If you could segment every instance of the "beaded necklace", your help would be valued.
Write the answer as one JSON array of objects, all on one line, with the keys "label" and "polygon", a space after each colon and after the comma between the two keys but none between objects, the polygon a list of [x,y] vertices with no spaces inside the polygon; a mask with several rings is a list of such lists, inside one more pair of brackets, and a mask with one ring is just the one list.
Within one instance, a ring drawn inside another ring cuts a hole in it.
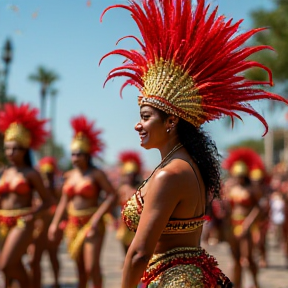
[{"label": "beaded necklace", "polygon": [[182,147],[183,147],[183,144],[179,143],[173,147],[171,151],[167,154],[155,168],[152,172],[147,179],[144,180],[137,190],[139,190],[145,186],[145,185],[159,167],[163,167],[163,164],[167,163],[167,160],[169,160],[171,155],[175,152]]}]

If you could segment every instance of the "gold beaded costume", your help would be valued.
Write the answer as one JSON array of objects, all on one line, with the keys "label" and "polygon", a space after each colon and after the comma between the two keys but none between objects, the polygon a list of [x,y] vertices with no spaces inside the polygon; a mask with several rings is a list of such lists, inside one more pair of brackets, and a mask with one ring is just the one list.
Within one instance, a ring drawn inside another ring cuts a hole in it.
[{"label": "gold beaded costume", "polygon": [[[142,162],[141,157],[139,152],[131,150],[124,150],[119,155],[119,160],[121,168],[120,169],[121,177],[125,178],[126,177],[130,177],[130,181],[126,180],[121,182],[118,188],[118,195],[120,202],[121,210],[127,201],[127,193],[129,196],[131,189],[134,193],[139,185],[139,180],[141,181],[142,180],[141,172],[142,174]],[[135,235],[135,231],[129,230],[124,221],[119,220],[116,237],[125,247],[129,247]],[[141,177],[141,179],[136,179]]]},{"label": "gold beaded costume", "polygon": [[[243,33],[239,33],[240,20],[234,24],[222,15],[217,16],[217,8],[210,12],[210,6],[206,4],[206,0],[198,0],[194,2],[187,0],[130,0],[127,5],[119,4],[106,8],[102,14],[101,21],[105,13],[112,8],[121,8],[128,10],[139,29],[142,39],[132,35],[121,38],[119,41],[128,38],[134,39],[139,45],[141,49],[135,50],[117,49],[104,55],[100,61],[111,55],[119,55],[125,58],[122,65],[111,70],[104,84],[111,79],[123,76],[128,78],[121,87],[120,95],[126,86],[132,85],[138,88],[140,92],[138,99],[139,106],[149,105],[165,112],[179,117],[198,128],[204,123],[226,116],[242,119],[238,112],[250,113],[264,124],[267,134],[268,126],[264,118],[249,105],[250,101],[265,99],[276,100],[288,103],[283,97],[264,90],[261,85],[273,85],[271,70],[263,65],[247,58],[259,51],[273,48],[266,46],[247,47],[242,45],[251,37],[266,28],[253,29]],[[227,277],[220,271],[214,258],[198,247],[177,247],[163,254],[153,256],[143,276],[143,280],[147,287],[175,288],[184,287],[203,287],[208,288],[219,287],[228,287],[232,284]],[[127,203],[123,212],[124,219],[129,228],[135,230],[140,220],[142,204],[138,191]],[[191,219],[186,223],[168,223],[163,233],[188,233],[203,224],[203,219]],[[253,68],[264,69],[270,77],[268,81],[254,81],[245,78],[244,71]]]},{"label": "gold beaded costume", "polygon": [[[76,210],[70,205],[67,210],[68,216],[68,220],[67,224],[65,228],[65,236],[67,237],[67,241],[68,251],[72,259],[77,259],[82,247],[85,238],[91,226],[91,222],[90,220],[93,215],[97,210],[97,207],[87,208],[89,209]],[[98,225],[100,233],[105,233],[105,224],[102,218]]]},{"label": "gold beaded costume", "polygon": [[[229,154],[222,164],[223,169],[227,169],[232,177],[246,177],[253,181],[257,180],[261,177],[264,177],[265,166],[260,156],[253,149],[245,147],[238,147],[240,148],[230,149]],[[232,185],[229,190],[226,187],[227,193],[226,197],[230,205],[233,212],[234,206],[240,205],[248,208],[253,206],[257,203],[259,199],[254,195],[246,188],[243,189],[242,192],[233,193]],[[237,237],[243,233],[243,224],[247,216],[247,215],[238,214],[232,213],[231,218],[231,225],[232,233]],[[250,236],[252,230],[258,230],[257,220],[252,226],[249,231],[248,236]]]},{"label": "gold beaded costume", "polygon": [[30,207],[26,208],[18,209],[4,210],[0,209],[0,248],[2,248],[8,234],[13,227],[17,227],[21,228],[25,227],[25,221],[23,217],[23,216],[27,215],[32,212]]},{"label": "gold beaded costume", "polygon": [[[67,210],[68,220],[64,231],[68,244],[68,251],[72,259],[77,259],[82,248],[86,235],[91,227],[91,218],[99,207],[91,207],[86,209],[76,210],[70,202],[69,206]],[[87,153],[91,155],[95,155],[103,150],[104,145],[99,136],[102,130],[94,129],[94,122],[87,119],[84,115],[80,115],[71,119],[71,125],[74,131],[74,136],[71,143],[71,151],[78,153]],[[66,182],[63,184],[62,193],[66,194],[70,199],[76,195],[79,195],[85,198],[92,198],[97,199],[99,192],[96,186],[92,181],[87,179],[85,182],[80,185],[71,185]],[[99,222],[98,228],[100,233],[105,233],[105,226],[102,218]]]},{"label": "gold beaded costume", "polygon": [[[23,149],[37,149],[45,142],[48,135],[47,131],[45,131],[44,126],[47,120],[43,120],[37,119],[38,109],[30,107],[30,104],[23,104],[17,105],[13,103],[6,103],[0,113],[0,130],[4,135],[4,142],[15,142]],[[10,230],[14,227],[25,228],[25,216],[31,214],[32,207],[24,207],[22,208],[12,209],[8,210],[4,209],[0,209],[0,246],[1,248]],[[29,195],[33,190],[27,180],[22,176],[17,179],[12,183],[5,178],[5,169],[0,180],[0,194],[4,197],[9,193],[14,193],[18,195]]]}]

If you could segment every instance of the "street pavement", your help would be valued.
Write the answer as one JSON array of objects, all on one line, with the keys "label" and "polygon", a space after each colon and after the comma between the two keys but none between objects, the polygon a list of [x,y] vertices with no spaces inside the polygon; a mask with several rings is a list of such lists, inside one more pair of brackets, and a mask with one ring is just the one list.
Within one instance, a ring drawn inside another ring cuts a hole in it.
[{"label": "street pavement", "polygon": [[[106,230],[107,232],[101,258],[101,261],[104,278],[104,288],[120,288],[122,268],[124,256],[120,243],[115,239],[115,231],[111,228]],[[285,266],[285,261],[283,253],[280,249],[274,247],[273,239],[273,235],[269,235],[268,258],[269,267],[265,269],[260,269],[259,278],[260,288],[288,288],[288,270]],[[63,242],[60,247],[59,256],[61,262],[60,283],[62,288],[77,288],[77,275],[74,264],[71,260],[66,252],[65,242]],[[225,242],[211,246],[205,246],[205,249],[211,254],[215,256],[218,261],[220,267],[227,276],[231,276],[232,261],[228,245]],[[53,281],[50,265],[47,255],[45,253],[42,258],[42,266],[43,274],[42,276],[43,288],[50,288]],[[244,268],[244,283],[243,288],[250,287],[252,285],[250,273]],[[4,288],[2,280],[2,286],[0,280],[0,288]]]}]

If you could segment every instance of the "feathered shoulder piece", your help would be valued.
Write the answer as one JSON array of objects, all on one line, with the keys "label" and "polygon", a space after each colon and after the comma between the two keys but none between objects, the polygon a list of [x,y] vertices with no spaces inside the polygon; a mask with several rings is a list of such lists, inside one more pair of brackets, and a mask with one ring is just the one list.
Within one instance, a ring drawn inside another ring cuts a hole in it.
[{"label": "feathered shoulder piece", "polygon": [[104,144],[100,138],[100,134],[102,133],[102,130],[94,128],[94,121],[88,121],[88,119],[83,115],[79,115],[81,116],[73,117],[71,120],[71,125],[74,131],[73,139],[71,145],[71,150],[80,150],[83,152],[96,155],[100,152],[102,152],[104,148]]},{"label": "feathered shoulder piece", "polygon": [[4,105],[4,109],[0,111],[0,130],[4,135],[4,141],[16,141],[20,145],[25,148],[38,149],[46,140],[49,134],[44,127],[47,120],[41,120],[37,118],[39,111],[37,108],[33,108],[28,105],[30,104],[21,104],[18,106],[13,103],[8,103]]},{"label": "feathered shoulder piece", "polygon": [[[108,7],[103,13],[101,17],[111,8],[123,8],[129,11],[141,32],[142,40],[132,35],[121,38],[134,38],[140,46],[140,51],[132,50],[118,49],[104,55],[100,61],[110,55],[118,54],[125,57],[124,64],[111,70],[105,82],[119,76],[128,77],[121,90],[128,85],[135,85],[140,91],[141,95],[138,99],[139,105],[150,105],[170,114],[180,117],[197,127],[206,122],[225,116],[230,116],[233,122],[234,117],[241,119],[238,113],[243,112],[250,114],[258,118],[264,124],[267,134],[268,126],[264,118],[249,105],[250,101],[265,99],[281,101],[288,103],[283,97],[263,90],[260,85],[273,86],[271,71],[260,63],[250,60],[250,56],[259,51],[266,49],[274,50],[269,46],[260,46],[248,47],[244,45],[253,35],[265,29],[263,28],[253,29],[243,33],[238,32],[242,20],[233,24],[232,19],[228,20],[223,15],[217,16],[217,8],[210,12],[210,6],[205,4],[205,0],[199,0],[193,5],[190,0],[130,0],[128,5],[116,5]],[[269,81],[262,82],[246,79],[244,75],[245,71],[252,68],[259,68],[265,70],[269,76]]]},{"label": "feathered shoulder piece", "polygon": [[119,160],[122,166],[122,172],[124,173],[128,173],[132,172],[139,173],[142,171],[142,162],[141,157],[139,152],[130,150],[125,150],[127,151],[122,151],[119,155]]}]

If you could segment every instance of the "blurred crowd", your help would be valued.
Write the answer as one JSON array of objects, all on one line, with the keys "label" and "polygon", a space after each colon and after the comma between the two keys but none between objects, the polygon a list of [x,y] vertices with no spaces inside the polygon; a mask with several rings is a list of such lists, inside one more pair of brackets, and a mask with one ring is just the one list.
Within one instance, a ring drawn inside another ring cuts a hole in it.
[{"label": "blurred crowd", "polygon": [[214,245],[222,241],[227,241],[230,246],[232,256],[234,260],[233,267],[233,284],[237,287],[242,287],[241,282],[243,278],[243,267],[247,267],[250,271],[253,279],[255,287],[259,287],[258,278],[258,274],[259,268],[265,268],[270,266],[267,257],[267,249],[272,245],[281,250],[285,259],[286,266],[288,270],[288,164],[283,162],[276,164],[271,172],[267,172],[260,156],[250,148],[243,148],[232,149],[222,164],[224,170],[221,199],[214,199],[209,210],[210,221],[204,227],[204,231],[202,235],[202,241],[208,245]]}]

